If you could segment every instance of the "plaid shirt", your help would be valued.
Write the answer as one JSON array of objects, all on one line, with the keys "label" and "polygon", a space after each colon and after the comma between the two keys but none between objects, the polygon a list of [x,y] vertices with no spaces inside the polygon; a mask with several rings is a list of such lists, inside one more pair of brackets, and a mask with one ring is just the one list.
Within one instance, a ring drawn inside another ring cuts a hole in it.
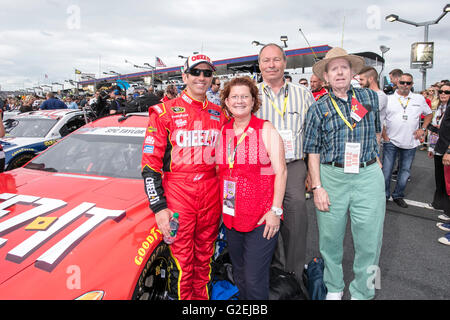
[{"label": "plaid shirt", "polygon": [[[381,132],[378,97],[375,91],[368,89],[350,87],[347,93],[347,101],[339,98],[331,91],[328,95],[323,96],[308,109],[305,125],[304,144],[303,149],[305,153],[320,154],[320,159],[321,163],[333,162],[344,163],[345,142],[361,142],[360,162],[366,162],[376,157],[379,153],[379,149],[376,138],[376,134]],[[367,109],[371,108],[361,121],[356,123],[356,127],[352,131],[343,121],[333,106],[330,96],[333,97],[347,121],[352,124],[353,120],[350,115],[351,111],[352,90],[354,90],[356,98]]]}]

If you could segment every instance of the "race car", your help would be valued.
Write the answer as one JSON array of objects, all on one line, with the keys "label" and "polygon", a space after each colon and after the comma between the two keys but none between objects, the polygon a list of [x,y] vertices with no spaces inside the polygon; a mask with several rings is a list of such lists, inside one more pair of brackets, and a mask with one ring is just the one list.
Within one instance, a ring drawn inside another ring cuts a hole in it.
[{"label": "race car", "polygon": [[6,136],[0,140],[5,152],[5,170],[10,170],[21,166],[27,162],[40,152],[44,150],[49,146],[53,144],[59,139],[79,128],[88,122],[94,120],[94,114],[91,112],[85,112],[81,110],[65,109],[59,110],[43,110],[21,113],[4,120],[4,124],[6,132]]},{"label": "race car", "polygon": [[177,270],[167,245],[162,241],[162,235],[149,208],[140,167],[143,143],[148,121],[148,114],[143,115],[111,116],[89,123],[62,139],[20,168],[0,174],[0,299],[168,299],[170,292],[176,291],[177,282],[170,283],[168,274]]}]

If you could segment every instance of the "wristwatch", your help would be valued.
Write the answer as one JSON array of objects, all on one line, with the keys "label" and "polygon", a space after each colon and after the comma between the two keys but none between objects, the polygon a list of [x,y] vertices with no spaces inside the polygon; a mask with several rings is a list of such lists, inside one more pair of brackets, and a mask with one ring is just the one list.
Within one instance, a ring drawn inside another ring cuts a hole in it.
[{"label": "wristwatch", "polygon": [[283,213],[283,209],[273,206],[272,205],[271,209],[275,214],[277,216],[281,216]]}]

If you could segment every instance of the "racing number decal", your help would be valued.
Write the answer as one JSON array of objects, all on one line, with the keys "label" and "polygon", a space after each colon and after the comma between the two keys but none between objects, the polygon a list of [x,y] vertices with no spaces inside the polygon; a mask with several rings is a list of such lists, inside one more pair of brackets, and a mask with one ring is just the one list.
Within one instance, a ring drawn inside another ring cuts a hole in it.
[{"label": "racing number decal", "polygon": [[[112,210],[95,207],[94,203],[83,202],[57,219],[47,230],[38,231],[7,253],[6,259],[17,263],[21,262],[37,249],[72,222],[84,214],[91,217],[77,228],[49,249],[36,260],[35,266],[47,271],[51,271],[66,255],[75,246],[89,233],[102,223],[108,219],[121,219],[125,214],[125,210]],[[0,217],[7,215],[10,212],[4,209],[18,203],[25,203],[32,204],[37,206],[18,215],[12,218],[0,223],[0,237],[20,227],[36,218],[44,215],[66,206],[66,202],[61,200],[3,193],[4,194],[0,194],[0,199],[7,200],[0,204]],[[0,238],[0,247],[6,243],[7,239]]]}]

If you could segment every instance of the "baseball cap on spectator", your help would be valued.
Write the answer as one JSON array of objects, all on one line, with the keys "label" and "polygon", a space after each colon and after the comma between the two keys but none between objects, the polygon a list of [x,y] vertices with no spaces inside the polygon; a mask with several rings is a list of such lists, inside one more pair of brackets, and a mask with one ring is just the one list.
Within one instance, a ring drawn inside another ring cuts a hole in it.
[{"label": "baseball cap on spectator", "polygon": [[114,87],[111,87],[109,92],[112,93],[114,93],[116,95],[121,95],[122,93],[122,92],[121,88],[117,86],[112,86]]},{"label": "baseball cap on spectator", "polygon": [[216,69],[211,60],[209,57],[203,54],[199,54],[191,56],[186,60],[186,61],[184,65],[184,73],[187,73],[190,69],[195,67],[196,66],[201,63],[206,63],[211,67],[213,71],[216,71]]}]

